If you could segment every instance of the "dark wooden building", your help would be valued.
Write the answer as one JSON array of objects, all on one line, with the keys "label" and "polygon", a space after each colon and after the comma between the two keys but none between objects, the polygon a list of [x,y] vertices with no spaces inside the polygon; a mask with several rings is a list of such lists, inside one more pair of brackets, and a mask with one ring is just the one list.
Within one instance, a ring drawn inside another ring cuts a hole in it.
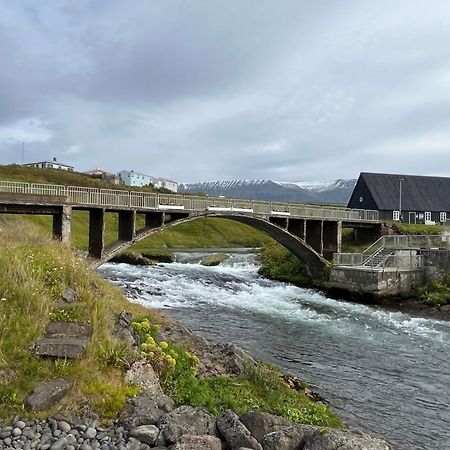
[{"label": "dark wooden building", "polygon": [[405,223],[445,223],[450,217],[450,178],[423,176],[388,174],[371,173],[361,172],[348,204],[349,208],[371,209],[380,211],[380,219],[387,221],[401,221]]}]

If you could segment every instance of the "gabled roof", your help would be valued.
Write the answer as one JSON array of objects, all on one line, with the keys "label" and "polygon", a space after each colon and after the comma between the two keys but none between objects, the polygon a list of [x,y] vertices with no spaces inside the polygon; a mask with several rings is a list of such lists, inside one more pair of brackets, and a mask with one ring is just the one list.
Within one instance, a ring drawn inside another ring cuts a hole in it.
[{"label": "gabled roof", "polygon": [[379,210],[398,210],[399,206],[399,202],[400,180],[402,179],[402,210],[417,211],[450,211],[450,178],[444,177],[438,177],[392,174],[367,173],[361,172],[357,185],[362,179],[366,183]]}]

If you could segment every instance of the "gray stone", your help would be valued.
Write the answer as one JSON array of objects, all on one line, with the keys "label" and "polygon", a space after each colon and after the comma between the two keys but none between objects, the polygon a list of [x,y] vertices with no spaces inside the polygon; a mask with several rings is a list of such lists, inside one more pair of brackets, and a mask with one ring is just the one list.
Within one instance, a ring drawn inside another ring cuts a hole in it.
[{"label": "gray stone", "polygon": [[196,408],[189,406],[182,406],[162,416],[158,423],[158,427],[168,444],[173,444],[179,441],[180,437],[185,434],[198,435],[217,435],[216,423],[215,425],[216,420],[214,416],[202,408]]},{"label": "gray stone", "polygon": [[257,440],[262,444],[265,435],[293,425],[293,423],[282,417],[262,412],[255,412],[251,411],[241,415],[239,419]]},{"label": "gray stone", "polygon": [[34,411],[40,411],[48,408],[60,400],[64,396],[71,386],[71,382],[61,378],[41,383],[37,386],[29,397],[25,401],[26,407]]},{"label": "gray stone", "polygon": [[60,438],[50,446],[50,450],[63,450],[65,449],[67,445],[67,441],[66,438]]},{"label": "gray stone", "polygon": [[222,450],[222,444],[220,439],[214,436],[206,435],[200,436],[188,435],[186,434],[181,437],[179,442],[174,445],[173,450]]},{"label": "gray stone", "polygon": [[287,428],[267,434],[263,439],[263,450],[290,450],[300,448],[300,446],[305,440],[309,436],[313,435],[318,427],[311,426],[292,426]]},{"label": "gray stone", "polygon": [[58,428],[63,432],[64,432],[68,433],[71,429],[71,428],[70,424],[65,421],[60,421],[58,424]]},{"label": "gray stone", "polygon": [[80,447],[80,450],[92,450],[91,446],[88,443],[84,442],[83,442]]},{"label": "gray stone", "polygon": [[20,420],[15,423],[15,427],[21,429],[21,430],[25,428],[26,425],[24,421]]},{"label": "gray stone", "polygon": [[62,295],[62,300],[67,303],[72,303],[76,301],[76,294],[75,290],[71,288],[67,288]]},{"label": "gray stone", "polygon": [[126,447],[129,450],[140,450],[141,442],[138,440],[134,438],[130,437]]},{"label": "gray stone", "polygon": [[231,450],[237,450],[241,447],[247,447],[256,450],[262,450],[261,444],[255,439],[236,414],[230,410],[226,410],[217,417],[217,426],[221,434],[227,442]]},{"label": "gray stone", "polygon": [[92,439],[96,437],[97,433],[96,429],[91,427],[90,427],[88,428],[87,428],[83,435],[84,439]]},{"label": "gray stone", "polygon": [[159,433],[159,429],[153,425],[142,425],[137,427],[130,432],[130,436],[137,439],[141,442],[146,444],[153,445],[155,442]]},{"label": "gray stone", "polygon": [[84,338],[89,339],[92,335],[92,326],[89,324],[82,324],[70,322],[51,322],[47,325],[44,336],[47,338]]},{"label": "gray stone", "polygon": [[7,446],[10,446],[12,442],[12,439],[8,437],[3,439],[3,443]]},{"label": "gray stone", "polygon": [[47,356],[59,358],[63,358],[76,359],[81,357],[85,350],[89,342],[89,340],[85,338],[43,338],[35,344],[35,353],[39,356]]},{"label": "gray stone", "polygon": [[29,427],[22,429],[22,435],[27,438],[30,439],[34,439],[36,435],[36,431]]},{"label": "gray stone", "polygon": [[19,428],[14,428],[12,434],[15,437],[21,436],[22,434],[22,430]]},{"label": "gray stone", "polygon": [[152,366],[148,362],[141,360],[133,363],[131,367],[127,372],[126,377],[126,382],[132,384],[136,385],[147,392],[148,394],[159,395],[163,394],[159,380],[159,379]]},{"label": "gray stone", "polygon": [[14,428],[9,426],[7,427],[2,428],[4,429],[0,429],[0,439],[3,439],[7,437],[11,436],[13,429]]},{"label": "gray stone", "polygon": [[304,450],[391,450],[391,448],[387,442],[381,439],[374,438],[366,434],[356,434],[346,430],[339,430],[328,428],[319,428],[305,439]]},{"label": "gray stone", "polygon": [[163,394],[154,394],[144,391],[144,392],[129,400],[125,412],[126,418],[123,423],[127,429],[131,429],[141,425],[155,425],[163,415],[173,409],[174,403],[171,398]]}]

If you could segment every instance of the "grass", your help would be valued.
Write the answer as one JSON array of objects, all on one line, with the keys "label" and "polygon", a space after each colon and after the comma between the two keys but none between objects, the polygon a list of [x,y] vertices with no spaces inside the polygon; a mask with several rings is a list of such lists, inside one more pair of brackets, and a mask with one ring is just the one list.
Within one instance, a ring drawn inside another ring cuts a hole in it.
[{"label": "grass", "polygon": [[446,305],[450,304],[450,273],[447,273],[438,279],[434,281],[427,283],[426,285],[416,289],[414,293],[415,298],[420,302],[430,305],[436,306],[441,305]]},{"label": "grass", "polygon": [[313,282],[312,278],[308,275],[305,265],[296,257],[290,252],[279,244],[275,243],[271,243],[271,244],[264,246],[259,255],[260,265],[259,274],[271,279],[302,285],[306,284],[311,285]]},{"label": "grass", "polygon": [[164,342],[157,342],[158,324],[152,324],[151,318],[145,318],[134,322],[134,327],[140,338],[142,352],[157,370],[166,393],[174,399],[177,405],[188,404],[194,406],[202,406],[208,409],[212,414],[217,414],[226,409],[230,409],[239,414],[250,410],[267,412],[285,417],[297,423],[301,423],[339,427],[343,425],[340,419],[323,404],[312,400],[303,393],[291,389],[282,379],[281,374],[278,370],[264,364],[247,365],[241,375],[236,378],[229,378],[221,376],[215,376],[199,379],[196,375],[199,362],[198,358],[179,346]]},{"label": "grass", "polygon": [[[10,374],[8,382],[0,385],[0,419],[17,414],[26,415],[23,404],[26,397],[38,382],[63,376],[72,380],[74,384],[69,394],[61,402],[57,409],[78,412],[91,408],[103,417],[114,417],[123,405],[125,397],[132,391],[124,382],[123,370],[111,356],[117,353],[123,354],[123,345],[110,334],[114,323],[114,314],[126,309],[138,314],[148,311],[136,305],[129,304],[118,289],[98,276],[82,261],[76,258],[68,247],[50,240],[41,234],[38,229],[24,222],[1,219],[0,225],[0,264],[2,268],[0,272],[0,370]],[[74,361],[57,361],[37,358],[30,348],[41,337],[52,316],[56,319],[91,323],[93,327],[92,341],[84,358]],[[76,290],[78,301],[65,312],[58,311],[57,302],[63,292],[68,286]],[[94,392],[99,385],[103,386],[101,391]],[[45,411],[40,415],[45,416],[53,411]]]},{"label": "grass", "polygon": [[397,222],[391,224],[394,230],[399,234],[425,235],[428,234],[433,235],[437,235],[442,233],[446,228],[442,225],[435,225],[415,224],[395,223]]}]

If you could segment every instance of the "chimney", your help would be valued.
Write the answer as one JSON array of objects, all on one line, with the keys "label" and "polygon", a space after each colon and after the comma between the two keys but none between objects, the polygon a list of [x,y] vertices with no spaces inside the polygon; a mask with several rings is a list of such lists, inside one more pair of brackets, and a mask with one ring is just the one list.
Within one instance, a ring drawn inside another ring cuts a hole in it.
[{"label": "chimney", "polygon": [[53,157],[53,161],[56,162],[57,161],[56,157]]}]

